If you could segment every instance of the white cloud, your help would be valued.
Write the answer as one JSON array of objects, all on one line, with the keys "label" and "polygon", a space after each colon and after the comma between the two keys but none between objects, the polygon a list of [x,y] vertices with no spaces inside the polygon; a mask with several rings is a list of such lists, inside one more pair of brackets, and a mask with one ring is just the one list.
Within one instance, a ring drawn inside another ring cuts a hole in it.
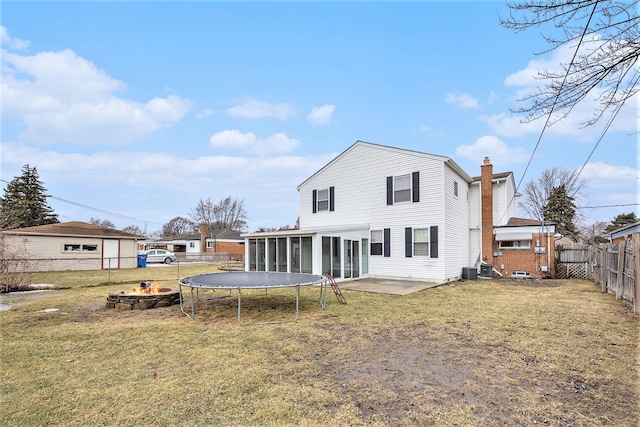
[{"label": "white cloud", "polygon": [[[586,164],[581,173],[580,177],[588,181],[589,188],[614,188],[637,187],[640,182],[640,170],[625,166],[618,166],[612,165],[602,162],[595,162]],[[626,203],[634,202],[633,200]]]},{"label": "white cloud", "polygon": [[286,154],[296,149],[300,143],[298,140],[289,138],[285,133],[277,133],[265,138],[258,138],[253,132],[243,133],[237,130],[225,130],[215,134],[211,137],[209,142],[211,147],[224,150],[239,151],[263,156],[277,154]]},{"label": "white cloud", "polygon": [[228,109],[227,112],[230,116],[237,118],[259,119],[266,118],[275,118],[280,120],[284,120],[296,117],[297,115],[293,107],[287,104],[281,103],[277,104],[273,104],[263,101],[252,99],[247,99],[240,104]]},{"label": "white cloud", "polygon": [[335,109],[335,105],[324,105],[320,107],[313,107],[307,118],[308,121],[315,125],[324,125],[329,124]]},{"label": "white cloud", "polygon": [[494,165],[498,165],[502,167],[513,164],[525,162],[530,157],[524,148],[520,147],[514,148],[510,147],[497,137],[493,136],[483,136],[476,141],[473,145],[461,145],[456,148],[456,155],[467,158],[474,161],[478,164],[481,164],[484,157],[489,157]]},{"label": "white cloud", "polygon": [[[257,157],[217,155],[189,158],[167,153],[125,151],[85,154],[77,152],[61,153],[9,142],[0,145],[0,156],[3,160],[3,178],[7,179],[18,174],[25,163],[37,165],[39,174],[51,195],[109,211],[162,224],[179,215],[186,217],[200,199],[211,197],[216,200],[229,195],[244,199],[249,221],[249,231],[265,225],[279,226],[288,223],[293,226],[299,211],[297,186],[334,157],[336,153],[305,157],[295,156]],[[61,203],[53,198],[52,205],[57,213],[64,215],[62,221],[75,220],[85,221],[96,216],[95,212]],[[131,221],[110,217],[119,226],[129,225]],[[281,217],[281,224],[268,222]],[[151,224],[149,232],[161,227]],[[100,179],[87,179],[88,175]],[[258,210],[265,219],[259,217]]]},{"label": "white cloud", "polygon": [[20,39],[14,38],[10,36],[5,26],[0,26],[0,42],[2,46],[6,46],[10,49],[17,50],[23,50],[29,48],[29,42]]},{"label": "white cloud", "polygon": [[111,77],[87,60],[78,56],[71,49],[57,52],[42,52],[32,55],[21,55],[14,53],[7,53],[2,56],[3,79],[0,83],[3,119],[19,119],[27,126],[21,137],[36,142],[64,142],[84,144],[108,144],[130,142],[162,127],[176,123],[190,110],[192,104],[189,100],[173,95],[163,98],[154,98],[144,103],[117,97],[113,93],[126,89],[124,83]]},{"label": "white cloud", "polygon": [[445,98],[446,102],[452,104],[456,105],[457,108],[464,109],[478,109],[479,105],[478,100],[472,97],[466,93],[459,94],[453,93],[446,93]]},{"label": "white cloud", "polygon": [[197,113],[196,117],[199,119],[202,119],[209,116],[214,114],[215,112],[214,110],[207,108],[206,108],[201,111],[202,112]]}]

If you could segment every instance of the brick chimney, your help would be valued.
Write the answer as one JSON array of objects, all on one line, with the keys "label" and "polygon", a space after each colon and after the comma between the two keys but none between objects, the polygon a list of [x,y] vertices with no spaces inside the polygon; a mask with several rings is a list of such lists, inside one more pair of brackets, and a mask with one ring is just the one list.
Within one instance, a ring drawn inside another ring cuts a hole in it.
[{"label": "brick chimney", "polygon": [[200,233],[201,237],[200,240],[201,246],[200,250],[202,253],[207,252],[206,242],[207,232],[207,227],[206,223],[201,223],[200,226]]},{"label": "brick chimney", "polygon": [[493,168],[489,158],[485,157],[483,165],[481,167],[481,214],[482,246],[482,262],[493,265],[493,195],[492,186]]}]

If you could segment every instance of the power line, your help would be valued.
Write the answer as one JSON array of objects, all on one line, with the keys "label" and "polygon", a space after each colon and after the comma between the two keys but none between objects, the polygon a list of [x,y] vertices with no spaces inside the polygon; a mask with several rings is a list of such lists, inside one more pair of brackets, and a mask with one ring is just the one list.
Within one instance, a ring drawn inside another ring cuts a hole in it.
[{"label": "power line", "polygon": [[592,206],[588,206],[576,207],[576,209],[591,209],[604,208],[619,207],[636,206],[640,206],[640,203],[631,203],[629,204],[620,204],[610,205]]},{"label": "power line", "polygon": [[141,219],[124,215],[93,207],[76,202],[65,199],[55,196],[50,195],[46,197],[48,197],[67,203],[80,207],[102,213],[122,218],[139,222],[160,225],[162,226],[163,224],[151,221]]},{"label": "power line", "polygon": [[[604,137],[606,133],[611,125],[613,121],[617,116],[619,112],[626,103],[623,99],[617,106],[609,120],[599,136],[592,150],[580,169],[574,178],[571,184],[575,183],[585,167],[598,146]],[[637,85],[640,78],[640,73],[636,70],[635,74],[636,74],[635,82],[628,84],[631,86]]]},{"label": "power line", "polygon": [[[54,199],[60,201],[86,209],[117,217],[134,221],[147,224],[153,224],[162,226],[163,224],[157,222],[145,220],[112,212],[103,209],[97,208],[76,202],[66,199],[50,195],[45,196]],[[10,182],[0,178],[0,181],[7,183],[11,183]]]},{"label": "power line", "polygon": [[[586,24],[585,25],[584,30],[577,45],[573,56],[567,68],[562,81],[546,119],[543,127],[537,140],[536,144],[525,169],[512,197],[507,206],[510,206],[515,201],[515,197],[524,179],[544,134],[546,129],[547,128],[552,116],[572,67],[574,63],[589,27],[590,22],[594,15],[598,6],[598,2],[596,2]],[[503,219],[507,212],[506,209],[500,221]]]}]

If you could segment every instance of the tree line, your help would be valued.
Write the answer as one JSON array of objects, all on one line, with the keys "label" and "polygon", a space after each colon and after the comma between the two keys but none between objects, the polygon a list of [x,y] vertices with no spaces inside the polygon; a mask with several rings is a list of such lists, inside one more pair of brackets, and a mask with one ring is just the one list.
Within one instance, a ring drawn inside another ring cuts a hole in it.
[{"label": "tree line", "polygon": [[[52,224],[60,222],[58,216],[47,201],[48,196],[46,188],[40,179],[36,167],[25,164],[21,170],[21,175],[17,176],[7,184],[0,202],[0,229],[5,230],[22,228]],[[161,230],[151,233],[159,237],[165,237],[189,234],[197,231],[200,224],[206,224],[209,230],[229,229],[235,231],[244,231],[247,226],[247,216],[244,205],[244,200],[227,196],[216,202],[209,198],[199,201],[194,209],[189,213],[189,218],[177,216],[162,226]],[[116,229],[115,224],[110,220],[91,217],[88,222],[95,225],[112,229]],[[141,236],[146,232],[136,225],[128,225],[121,230]]]},{"label": "tree line", "polygon": [[[577,226],[580,217],[575,201],[584,198],[585,181],[578,179],[576,172],[569,172],[557,167],[543,172],[539,178],[528,182],[523,191],[523,200],[518,205],[532,219],[555,222],[557,232],[574,240],[589,243],[598,243],[604,240],[604,235],[623,226],[638,221],[634,212],[619,214],[608,223],[599,221],[589,225]],[[47,203],[47,191],[40,179],[36,167],[31,167],[27,164],[22,169],[22,174],[14,178],[5,188],[3,196],[0,200],[0,229],[14,229],[56,223],[60,222],[56,213]],[[236,231],[245,231],[247,227],[247,216],[244,206],[244,200],[228,196],[216,202],[209,198],[200,200],[187,216],[175,216],[152,235],[162,238],[198,233],[200,224],[206,224],[208,230],[212,231],[226,229]],[[88,222],[95,225],[115,229],[115,224],[107,219],[90,218]],[[128,225],[121,230],[141,236],[147,234],[138,225]],[[288,226],[269,228],[261,228],[257,231],[277,231],[291,228]],[[293,228],[299,228],[299,221]]]}]

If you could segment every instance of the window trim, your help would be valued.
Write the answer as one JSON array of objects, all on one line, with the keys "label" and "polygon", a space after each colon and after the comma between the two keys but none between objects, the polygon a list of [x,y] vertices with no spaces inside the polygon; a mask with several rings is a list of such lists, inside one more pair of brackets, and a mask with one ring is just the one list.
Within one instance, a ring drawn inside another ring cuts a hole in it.
[{"label": "window trim", "polygon": [[[407,174],[387,176],[386,179],[386,205],[392,205],[396,203],[404,203],[411,202],[415,203],[420,201],[420,171],[416,171]],[[396,179],[409,176],[409,184],[408,188],[404,188],[401,190],[396,190]],[[400,201],[396,200],[396,193],[399,191],[409,191],[409,199]]]},{"label": "window trim", "polygon": [[[514,250],[526,250],[531,249],[531,240],[506,240],[504,241],[500,241],[499,244],[499,248],[501,249]],[[513,245],[504,246],[503,244],[506,243],[510,243]],[[526,247],[524,244],[522,243],[526,243]]]},{"label": "window trim", "polygon": [[[427,227],[421,227],[417,228],[407,227],[405,229],[405,257],[409,258],[415,256],[420,257],[424,257],[432,259],[438,259],[438,226],[429,226]],[[416,254],[415,245],[418,244],[427,244],[427,254]],[[415,232],[419,230],[423,230],[427,236],[426,241],[416,241],[416,236]]]},{"label": "window trim", "polygon": [[[383,256],[383,244],[384,246],[383,229],[370,230],[370,256]],[[374,238],[374,233],[376,234]]]},{"label": "window trim", "polygon": [[[321,189],[317,190],[316,208],[316,212],[322,212],[329,211],[329,189],[327,188],[323,188],[325,189]],[[326,193],[326,198],[322,197],[322,193]]]},{"label": "window trim", "polygon": [[[335,189],[334,185],[326,188],[312,190],[312,213],[327,212],[333,212],[335,209]],[[327,191],[327,198],[320,199],[320,192],[324,192]],[[320,203],[326,203],[326,207],[324,206],[320,210]]]}]

